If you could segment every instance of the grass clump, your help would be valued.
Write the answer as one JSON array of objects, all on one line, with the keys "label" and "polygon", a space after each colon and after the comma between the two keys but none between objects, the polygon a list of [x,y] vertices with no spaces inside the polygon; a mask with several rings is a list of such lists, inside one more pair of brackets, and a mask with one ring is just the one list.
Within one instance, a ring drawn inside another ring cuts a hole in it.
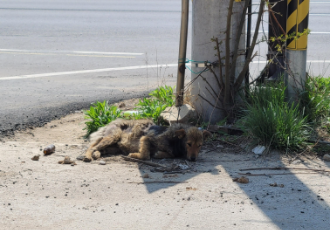
[{"label": "grass clump", "polygon": [[308,122],[311,122],[317,125],[323,122],[327,118],[329,117],[330,113],[330,79],[328,78],[307,76],[305,88],[301,95],[301,99],[300,104],[301,109],[304,113],[308,120]]},{"label": "grass clump", "polygon": [[279,149],[287,149],[294,150],[301,149],[304,145],[309,135],[306,119],[301,113],[298,106],[290,105],[284,101],[285,97],[284,83],[280,83],[274,87],[273,85],[257,86],[248,93],[248,100],[246,103],[246,107],[243,111],[243,116],[239,122],[242,129],[247,133],[256,138],[264,144]]},{"label": "grass clump", "polygon": [[85,116],[86,117],[84,118],[89,120],[85,122],[86,126],[83,130],[87,130],[87,132],[86,137],[87,137],[92,133],[98,130],[98,128],[102,127],[114,120],[122,117],[122,111],[115,106],[109,106],[107,101],[101,102],[96,101],[98,102],[94,103],[93,103],[89,110],[84,111]]},{"label": "grass clump", "polygon": [[160,120],[160,115],[166,108],[174,105],[174,99],[173,88],[169,86],[163,86],[165,87],[160,87],[153,91],[149,93],[150,98],[142,98],[136,106],[137,112],[129,116],[124,116],[123,111],[119,109],[115,106],[110,106],[107,101],[93,103],[89,110],[84,111],[85,119],[89,120],[85,122],[86,126],[83,130],[87,130],[85,137],[87,137],[92,133],[98,130],[98,128],[102,127],[106,125],[112,121],[118,118],[132,119],[151,118],[153,119],[155,123],[160,124],[165,123]]},{"label": "grass clump", "polygon": [[174,105],[175,99],[173,91],[173,88],[169,86],[162,86],[149,93],[150,97],[151,98],[144,98],[140,100],[139,101],[136,108],[139,114],[132,116],[136,119],[145,118],[152,118],[155,123],[159,124],[163,124],[165,122],[160,119],[160,114],[168,107],[170,107]]}]

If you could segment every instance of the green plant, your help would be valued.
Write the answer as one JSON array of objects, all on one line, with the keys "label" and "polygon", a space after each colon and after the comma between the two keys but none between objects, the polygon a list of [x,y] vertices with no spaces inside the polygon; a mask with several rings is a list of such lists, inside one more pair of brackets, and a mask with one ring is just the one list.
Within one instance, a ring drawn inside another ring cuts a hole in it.
[{"label": "green plant", "polygon": [[89,110],[84,111],[85,117],[85,119],[89,119],[89,120],[85,122],[86,126],[83,130],[87,130],[86,138],[87,137],[92,133],[94,132],[99,128],[103,126],[104,126],[117,118],[122,117],[121,113],[122,111],[115,106],[109,106],[107,101],[102,102],[104,103],[100,102],[93,103]]},{"label": "green plant", "polygon": [[301,111],[303,111],[309,122],[320,123],[324,118],[329,117],[330,113],[330,79],[321,77],[315,77],[307,76],[306,84],[305,85],[305,90],[301,94],[301,98],[300,105]]},{"label": "green plant", "polygon": [[173,88],[169,86],[163,86],[165,87],[160,87],[153,91],[148,94],[152,97],[148,98],[144,98],[138,102],[136,109],[137,109],[139,113],[133,116],[134,119],[147,118],[152,118],[156,124],[164,123],[162,122],[164,121],[160,120],[160,115],[162,111],[163,111],[168,107],[170,107],[174,105],[174,99]]},{"label": "green plant", "polygon": [[[239,126],[247,133],[256,138],[264,144],[279,149],[287,149],[294,150],[301,149],[304,145],[309,135],[306,119],[301,113],[298,106],[290,105],[284,101],[284,89],[280,87],[277,88],[269,85],[261,87],[257,87],[249,93],[249,100],[243,113],[244,114],[242,118],[239,122]],[[282,82],[277,86],[282,86]]]}]

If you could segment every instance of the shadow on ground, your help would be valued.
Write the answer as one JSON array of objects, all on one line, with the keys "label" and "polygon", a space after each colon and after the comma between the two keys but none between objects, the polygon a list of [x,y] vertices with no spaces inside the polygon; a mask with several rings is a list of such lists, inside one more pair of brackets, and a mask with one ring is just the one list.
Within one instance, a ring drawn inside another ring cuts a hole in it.
[{"label": "shadow on ground", "polygon": [[[271,222],[281,229],[322,229],[316,226],[326,226],[330,224],[330,207],[329,187],[330,181],[329,174],[322,174],[311,171],[281,170],[255,170],[239,171],[242,169],[263,168],[284,167],[299,168],[322,169],[328,169],[329,165],[318,159],[310,160],[298,160],[291,165],[287,162],[287,158],[278,155],[257,158],[252,154],[208,153],[210,154],[202,154],[198,161],[194,163],[190,162],[192,170],[188,173],[180,175],[174,178],[167,178],[160,182],[146,178],[143,179],[148,192],[151,193],[177,185],[179,183],[187,183],[191,178],[196,177],[203,173],[209,173],[218,178],[221,174],[228,174],[231,178],[240,177],[239,173],[263,174],[258,176],[248,176],[250,182],[247,184],[236,184],[239,188],[250,200]],[[152,177],[158,177],[154,173],[150,172],[150,167],[140,165],[141,176],[147,173]],[[276,183],[279,185],[283,184],[284,187],[279,186],[275,187],[269,185]],[[246,218],[247,223],[257,221]],[[222,190],[225,198],[226,194],[226,187]],[[227,192],[233,194],[229,187]],[[176,163],[175,160],[170,160]],[[184,161],[179,159],[177,161]]]}]

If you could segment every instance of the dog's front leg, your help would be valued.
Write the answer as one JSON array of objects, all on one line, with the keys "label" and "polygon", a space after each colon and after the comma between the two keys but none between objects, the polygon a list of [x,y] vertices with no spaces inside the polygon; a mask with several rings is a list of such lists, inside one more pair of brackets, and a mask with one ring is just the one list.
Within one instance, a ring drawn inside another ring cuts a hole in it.
[{"label": "dog's front leg", "polygon": [[150,159],[150,144],[149,137],[145,136],[144,136],[142,137],[141,137],[139,145],[139,152],[137,153],[131,153],[127,156],[130,157],[143,160],[148,159]]}]

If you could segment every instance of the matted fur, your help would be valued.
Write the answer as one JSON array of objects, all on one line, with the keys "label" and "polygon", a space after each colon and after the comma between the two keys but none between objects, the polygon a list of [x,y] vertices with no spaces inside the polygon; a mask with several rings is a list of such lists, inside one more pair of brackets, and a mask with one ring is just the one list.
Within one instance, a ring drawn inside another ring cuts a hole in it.
[{"label": "matted fur", "polygon": [[190,160],[196,160],[204,139],[211,134],[207,131],[200,131],[197,127],[181,124],[175,124],[169,127],[156,126],[152,121],[147,119],[137,120],[131,120],[117,119],[106,126],[101,128],[90,136],[91,144],[86,153],[84,161],[91,161],[93,157],[95,160],[105,153],[118,154],[128,154],[129,157],[140,159],[148,159],[152,156],[156,158],[161,158],[184,157]]}]

